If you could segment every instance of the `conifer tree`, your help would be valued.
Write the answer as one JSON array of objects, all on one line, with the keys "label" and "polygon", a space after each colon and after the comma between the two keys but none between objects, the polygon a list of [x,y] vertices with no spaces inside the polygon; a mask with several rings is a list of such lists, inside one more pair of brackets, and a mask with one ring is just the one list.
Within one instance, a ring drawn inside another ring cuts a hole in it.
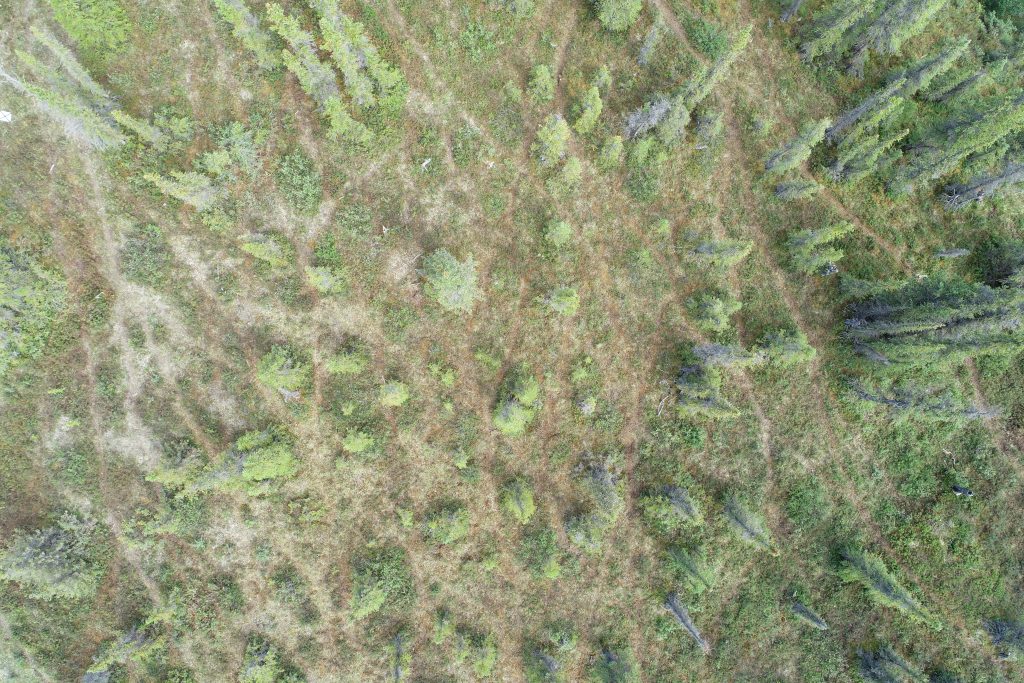
[{"label": "conifer tree", "polygon": [[222,19],[231,26],[232,34],[248,49],[255,55],[258,64],[262,69],[271,70],[281,65],[281,59],[278,49],[274,46],[272,37],[260,27],[259,21],[246,5],[244,0],[213,0],[213,4]]},{"label": "conifer tree", "polygon": [[714,268],[725,269],[735,266],[749,255],[753,247],[753,243],[747,240],[729,239],[704,242],[689,250],[689,257],[701,264]]},{"label": "conifer tree", "polygon": [[714,343],[697,344],[692,351],[705,367],[740,368],[751,366],[763,362],[763,358],[758,355],[744,349],[738,345],[732,344],[727,345]]},{"label": "conifer tree", "polygon": [[909,663],[887,646],[884,646],[875,651],[859,651],[859,671],[862,677],[870,683],[928,683],[931,679],[916,667]]},{"label": "conifer tree", "polygon": [[865,17],[869,15],[877,4],[875,0],[860,2],[845,0],[834,0],[822,17],[814,20],[800,46],[801,58],[809,62],[819,55],[836,52],[842,44],[847,32]]},{"label": "conifer tree", "polygon": [[690,112],[686,105],[686,95],[677,93],[670,102],[670,107],[665,117],[658,123],[656,131],[659,139],[665,147],[670,147],[680,142],[685,136],[686,128],[690,121]]},{"label": "conifer tree", "polygon": [[66,307],[67,297],[67,285],[59,275],[42,267],[26,253],[10,246],[5,238],[0,235],[0,316],[0,381],[8,371],[26,360],[40,357],[43,353],[55,323]]},{"label": "conifer tree", "polygon": [[545,167],[553,167],[565,156],[571,134],[568,124],[560,114],[550,114],[537,132],[537,138],[532,147],[533,154],[541,165]]},{"label": "conifer tree", "polygon": [[0,556],[0,579],[18,583],[33,597],[44,600],[61,599],[83,599],[91,596],[99,586],[100,567],[93,555],[93,545],[98,530],[95,522],[69,513],[64,513],[54,526],[29,533],[20,532],[15,534],[10,545]]},{"label": "conifer tree", "polygon": [[784,201],[791,201],[808,198],[821,190],[821,186],[817,182],[812,179],[795,179],[777,184],[774,191],[775,196]]},{"label": "conifer tree", "polygon": [[945,205],[952,210],[960,210],[974,203],[979,203],[999,193],[1005,189],[1024,184],[1024,163],[1010,162],[995,174],[978,176],[965,182],[947,185],[944,192]]},{"label": "conifer tree", "polygon": [[737,32],[733,37],[727,49],[717,58],[713,64],[707,67],[684,87],[680,93],[683,97],[682,103],[688,111],[693,111],[714,89],[717,85],[727,74],[732,65],[744,51],[749,44],[752,35],[753,25],[748,25]]},{"label": "conifer tree", "polygon": [[831,124],[831,120],[826,118],[815,122],[810,122],[804,125],[796,137],[771,154],[765,164],[765,171],[770,174],[780,174],[797,167],[809,158],[814,146],[824,139],[825,133]]},{"label": "conifer tree", "polygon": [[[998,415],[998,410],[983,408],[970,404],[966,404],[946,392],[893,385],[888,388],[871,389],[862,382],[852,380],[849,385],[855,396],[862,400],[884,406],[898,416],[907,415],[922,419],[956,423],[966,421],[989,419]],[[868,347],[863,347],[869,354],[869,359],[888,365],[892,361]]]},{"label": "conifer tree", "polygon": [[225,191],[219,187],[206,175],[193,171],[184,172],[178,171],[171,171],[168,177],[153,173],[147,173],[142,176],[157,187],[160,191],[177,199],[201,212],[211,209],[225,196]]},{"label": "conifer tree", "polygon": [[843,133],[850,131],[849,135],[855,136],[858,131],[867,131],[877,125],[881,120],[904,102],[902,94],[907,87],[907,78],[900,77],[893,80],[884,87],[874,92],[849,109],[845,111],[830,124],[826,132],[827,139],[831,142],[837,141]]},{"label": "conifer tree", "polygon": [[755,351],[757,357],[776,367],[787,367],[810,362],[816,357],[816,349],[810,345],[804,333],[798,330],[779,330],[764,335],[758,342]]},{"label": "conifer tree", "polygon": [[731,316],[740,310],[742,306],[741,302],[727,294],[712,294],[708,293],[688,300],[686,306],[695,323],[700,329],[713,332],[722,332],[728,328]]},{"label": "conifer tree", "polygon": [[404,100],[407,88],[402,73],[384,59],[366,35],[362,24],[353,20],[338,8],[337,0],[309,0],[309,4],[317,14],[324,44],[344,80],[346,91],[358,107],[368,107],[387,103],[387,108],[392,109],[399,107]]},{"label": "conifer tree", "polygon": [[871,295],[852,304],[844,335],[850,342],[870,345],[884,356],[911,363],[926,363],[935,358],[956,351],[973,352],[1004,347],[1016,348],[1021,342],[1020,317],[1024,307],[1024,288],[1019,277],[1012,278],[1002,286],[994,288],[984,284],[972,283],[950,276],[934,276],[906,283],[897,289]]},{"label": "conifer tree", "polygon": [[1000,619],[998,620],[988,620],[984,622],[984,626],[991,638],[993,645],[1000,647],[1017,655],[1024,655],[1024,622],[1017,620]]},{"label": "conifer tree", "polygon": [[964,36],[952,41],[936,54],[924,58],[907,67],[890,79],[891,81],[898,80],[902,81],[903,85],[898,94],[908,98],[925,89],[937,78],[948,71],[959,58],[964,55],[970,45],[970,40]]},{"label": "conifer tree", "polygon": [[464,313],[470,311],[481,296],[477,282],[476,267],[472,256],[468,256],[465,260],[461,261],[445,249],[439,249],[424,258],[423,273],[425,281],[424,292],[447,311]]},{"label": "conifer tree", "polygon": [[829,630],[829,626],[822,617],[809,607],[799,601],[794,600],[791,605],[792,612],[803,622],[818,630]]},{"label": "conifer tree", "polygon": [[677,545],[668,548],[667,552],[668,566],[672,569],[675,576],[688,591],[697,595],[711,589],[716,581],[716,577],[713,570],[710,566],[704,553],[700,551],[692,551]]},{"label": "conifer tree", "polygon": [[109,113],[114,105],[113,99],[92,79],[70,51],[44,30],[32,28],[33,35],[56,59],[58,68],[44,63],[32,53],[15,49],[20,62],[42,82],[46,82],[46,87],[18,78],[0,66],[0,78],[20,92],[29,96],[42,113],[61,124],[66,135],[96,149],[105,149],[122,144],[125,140]]},{"label": "conifer tree", "polygon": [[894,145],[909,134],[909,129],[903,129],[883,138],[876,132],[868,133],[857,137],[847,136],[838,144],[836,160],[828,169],[828,173],[836,182],[847,183],[854,182],[880,169],[883,163],[894,161],[902,153],[892,152]]},{"label": "conifer tree", "polygon": [[679,602],[678,595],[674,593],[670,593],[666,598],[665,607],[681,627],[690,635],[705,654],[710,652],[710,645],[697,628],[690,617],[688,610]]},{"label": "conifer tree", "polygon": [[605,29],[614,32],[622,32],[627,30],[635,23],[643,6],[642,0],[594,0],[599,21]]},{"label": "conifer tree", "polygon": [[80,93],[88,99],[94,107],[103,110],[109,109],[112,104],[112,98],[88,73],[69,49],[58,41],[49,31],[37,26],[31,26],[30,31],[37,41],[48,49],[54,56],[62,68],[71,78],[79,89]]},{"label": "conifer tree", "polygon": [[599,119],[603,109],[603,105],[599,88],[595,84],[588,89],[579,103],[576,108],[576,119],[573,124],[574,130],[581,135],[585,135],[592,131]]},{"label": "conifer tree", "polygon": [[697,415],[705,417],[726,419],[738,417],[739,412],[721,393],[721,376],[714,368],[706,368],[699,364],[682,366],[676,382],[677,396],[677,408],[680,415],[687,416]]},{"label": "conifer tree", "polygon": [[938,12],[948,4],[949,0],[897,0],[886,5],[882,11],[860,34],[853,47],[853,54],[850,65],[850,72],[860,75],[871,51],[883,54],[895,54],[905,41],[922,31]]},{"label": "conifer tree", "polygon": [[639,138],[656,128],[661,121],[668,115],[672,108],[672,102],[661,94],[628,115],[625,127],[625,137],[631,140]]},{"label": "conifer tree", "polygon": [[141,141],[158,149],[162,148],[168,138],[158,127],[146,121],[138,119],[123,111],[119,110],[115,110],[111,112],[112,118],[120,125],[134,134]]},{"label": "conifer tree", "polygon": [[778,551],[774,546],[770,534],[765,528],[763,521],[756,515],[750,512],[734,495],[727,499],[724,510],[726,518],[736,530],[741,539],[759,549],[767,551],[774,555],[778,555]]},{"label": "conifer tree", "polygon": [[839,576],[846,582],[859,583],[864,587],[871,600],[881,605],[899,610],[916,620],[929,624],[935,624],[934,620],[911,594],[896,581],[880,558],[868,552],[854,548],[848,548],[842,551],[843,563]]},{"label": "conifer tree", "polygon": [[802,230],[790,236],[788,243],[789,253],[795,267],[802,273],[827,275],[836,272],[836,263],[843,258],[844,252],[831,244],[853,231],[853,225],[848,222],[840,222],[823,228]]}]

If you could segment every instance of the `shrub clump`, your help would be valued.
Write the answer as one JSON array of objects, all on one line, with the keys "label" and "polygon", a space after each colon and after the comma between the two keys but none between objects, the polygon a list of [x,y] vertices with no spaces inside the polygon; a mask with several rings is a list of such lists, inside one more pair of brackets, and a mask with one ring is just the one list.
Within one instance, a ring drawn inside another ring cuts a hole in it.
[{"label": "shrub clump", "polygon": [[427,256],[424,261],[423,274],[425,281],[425,293],[447,311],[456,312],[469,312],[481,295],[477,282],[477,275],[473,258],[469,255],[464,261],[460,261],[445,249],[440,249]]},{"label": "shrub clump", "polygon": [[401,548],[389,547],[376,550],[353,561],[352,595],[348,605],[353,619],[360,620],[378,612],[383,609],[400,607],[411,601],[414,591],[412,579],[407,565],[405,553]]},{"label": "shrub clump", "polygon": [[92,596],[97,589],[102,570],[95,558],[94,545],[97,539],[97,527],[94,521],[65,511],[54,526],[28,533],[16,531],[13,541],[0,558],[0,578],[17,583],[26,589],[31,597],[44,600],[61,599],[83,599]]},{"label": "shrub clump", "polygon": [[530,372],[528,367],[524,365],[513,372],[503,385],[493,417],[495,427],[506,436],[512,437],[522,435],[532,422],[540,405],[540,383]]}]

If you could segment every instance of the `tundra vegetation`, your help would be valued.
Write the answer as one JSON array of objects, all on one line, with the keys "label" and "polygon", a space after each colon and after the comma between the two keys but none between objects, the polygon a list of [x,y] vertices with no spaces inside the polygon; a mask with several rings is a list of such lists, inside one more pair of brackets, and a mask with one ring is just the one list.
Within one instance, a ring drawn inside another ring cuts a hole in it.
[{"label": "tundra vegetation", "polygon": [[1024,26],[1022,0],[191,0],[42,0],[0,3],[0,681],[94,683],[556,681],[1006,682],[1024,680],[1024,519],[1020,489],[1024,472]]}]

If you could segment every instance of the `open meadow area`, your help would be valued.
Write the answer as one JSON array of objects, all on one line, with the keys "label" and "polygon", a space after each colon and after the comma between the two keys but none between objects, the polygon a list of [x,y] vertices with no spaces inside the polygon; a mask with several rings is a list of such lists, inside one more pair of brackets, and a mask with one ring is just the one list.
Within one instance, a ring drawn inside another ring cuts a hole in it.
[{"label": "open meadow area", "polygon": [[442,683],[468,681],[623,683],[1000,683],[1024,680],[1024,0],[16,0],[0,3],[0,681],[16,683]]}]

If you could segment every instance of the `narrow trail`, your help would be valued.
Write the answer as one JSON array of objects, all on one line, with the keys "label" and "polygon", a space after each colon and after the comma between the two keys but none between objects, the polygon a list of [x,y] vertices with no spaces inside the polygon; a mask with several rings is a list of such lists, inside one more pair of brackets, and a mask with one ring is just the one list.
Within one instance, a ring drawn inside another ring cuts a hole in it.
[{"label": "narrow trail", "polygon": [[570,45],[575,34],[576,20],[576,13],[573,9],[569,14],[565,31],[559,43],[555,59],[554,77],[556,85],[556,91],[554,105],[555,110],[566,116],[566,99],[565,84],[563,76]]}]

